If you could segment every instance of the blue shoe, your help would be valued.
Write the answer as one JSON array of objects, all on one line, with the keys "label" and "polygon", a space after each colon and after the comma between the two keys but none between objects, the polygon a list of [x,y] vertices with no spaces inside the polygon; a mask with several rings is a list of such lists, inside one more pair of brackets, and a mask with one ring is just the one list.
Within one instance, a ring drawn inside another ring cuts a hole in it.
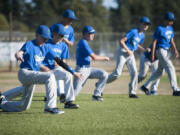
[{"label": "blue shoe", "polygon": [[150,95],[150,93],[148,89],[144,86],[144,85],[140,87],[141,91],[145,93],[146,95]]},{"label": "blue shoe", "polygon": [[45,108],[44,113],[55,114],[63,114],[65,112],[57,109],[59,108],[52,108],[50,109],[46,109]]},{"label": "blue shoe", "polygon": [[150,95],[157,95],[157,92],[155,90],[151,90]]}]

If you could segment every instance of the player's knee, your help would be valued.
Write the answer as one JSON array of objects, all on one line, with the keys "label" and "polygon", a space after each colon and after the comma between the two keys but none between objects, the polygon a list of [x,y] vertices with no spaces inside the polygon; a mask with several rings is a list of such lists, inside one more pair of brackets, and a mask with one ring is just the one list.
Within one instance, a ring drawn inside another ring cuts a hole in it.
[{"label": "player's knee", "polygon": [[106,72],[103,73],[103,78],[107,80],[108,78],[108,73]]}]

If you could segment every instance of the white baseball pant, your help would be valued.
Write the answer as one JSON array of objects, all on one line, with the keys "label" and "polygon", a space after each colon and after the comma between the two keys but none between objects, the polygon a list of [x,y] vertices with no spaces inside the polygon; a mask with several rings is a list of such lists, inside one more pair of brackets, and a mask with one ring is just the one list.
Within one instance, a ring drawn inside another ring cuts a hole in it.
[{"label": "white baseball pant", "polygon": [[59,66],[56,67],[56,68],[51,71],[55,76],[56,80],[59,81],[59,80],[64,82],[64,90],[66,98],[67,103],[69,101],[74,101],[75,99],[73,84],[73,78],[72,74],[67,71],[61,67]]},{"label": "white baseball pant", "polygon": [[4,111],[13,112],[17,112],[29,109],[31,104],[34,91],[35,87],[35,84],[45,84],[46,88],[46,93],[47,101],[45,105],[45,109],[54,108],[58,107],[57,106],[56,102],[57,100],[57,89],[55,77],[52,73],[42,72],[36,71],[32,71],[25,69],[20,69],[18,73],[18,77],[19,81],[23,84],[22,99],[19,101],[8,101],[8,100],[1,105],[1,107],[3,110]]},{"label": "white baseball pant", "polygon": [[90,67],[84,67],[86,66],[82,67],[76,66],[76,67],[75,71],[81,73],[82,73],[83,77],[82,79],[78,79],[77,77],[74,77],[74,83],[73,81],[74,86],[75,96],[77,96],[80,92],[83,86],[89,77],[89,79],[99,79],[97,83],[96,84],[96,89],[94,91],[94,95],[97,96],[101,96],[101,94],[103,91],[106,84],[107,79],[108,77],[108,73],[101,69]]},{"label": "white baseball pant", "polygon": [[135,59],[134,55],[129,56],[129,55],[125,49],[121,47],[118,50],[117,54],[116,67],[112,73],[108,77],[107,83],[110,83],[116,80],[122,73],[123,68],[125,64],[126,64],[131,77],[129,85],[129,94],[136,94],[137,86],[138,82],[137,78],[138,80],[138,75],[136,65]]},{"label": "white baseball pant", "polygon": [[156,53],[156,57],[157,56],[159,60],[158,69],[157,68],[156,72],[154,72],[144,85],[145,87],[149,88],[152,84],[153,83],[159,79],[162,75],[163,71],[164,68],[166,72],[167,72],[170,83],[173,90],[174,91],[180,91],[180,90],[177,84],[177,80],[176,76],[175,69],[170,59],[170,50],[166,50],[162,48],[158,48]]},{"label": "white baseball pant", "polygon": [[[157,69],[158,67],[158,60],[157,60],[152,63],[151,63],[149,59],[147,58],[146,57],[143,53],[140,59],[140,65],[139,69],[138,80],[141,81],[145,78],[148,72],[148,71],[150,67],[153,74]],[[157,91],[158,86],[160,81],[160,79],[159,79],[153,83],[152,84],[151,89],[149,90],[153,91]]]}]

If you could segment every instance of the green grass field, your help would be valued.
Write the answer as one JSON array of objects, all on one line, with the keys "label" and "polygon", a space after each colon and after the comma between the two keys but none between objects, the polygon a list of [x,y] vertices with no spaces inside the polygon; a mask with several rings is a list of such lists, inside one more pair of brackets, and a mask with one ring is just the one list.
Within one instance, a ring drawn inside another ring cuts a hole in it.
[{"label": "green grass field", "polygon": [[58,103],[59,108],[65,111],[65,114],[58,115],[44,114],[43,111],[44,104],[43,99],[44,94],[35,93],[32,104],[30,110],[18,113],[14,113],[0,112],[0,135],[59,135],[57,134],[64,135],[180,135],[180,98],[168,95],[148,96],[143,95],[139,95],[139,99],[129,99],[128,95],[120,94],[104,94],[104,102],[96,102],[91,100],[91,94],[80,94],[77,98],[76,103],[80,105],[80,108],[76,110],[72,110],[64,109],[62,104]]}]

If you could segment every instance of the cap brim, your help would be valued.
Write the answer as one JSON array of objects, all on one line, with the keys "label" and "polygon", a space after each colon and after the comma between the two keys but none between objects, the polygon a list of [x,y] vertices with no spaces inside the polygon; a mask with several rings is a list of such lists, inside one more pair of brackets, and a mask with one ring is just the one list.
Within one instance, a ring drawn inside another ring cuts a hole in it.
[{"label": "cap brim", "polygon": [[42,34],[41,36],[46,39],[52,39],[52,37],[50,36],[44,35]]}]

